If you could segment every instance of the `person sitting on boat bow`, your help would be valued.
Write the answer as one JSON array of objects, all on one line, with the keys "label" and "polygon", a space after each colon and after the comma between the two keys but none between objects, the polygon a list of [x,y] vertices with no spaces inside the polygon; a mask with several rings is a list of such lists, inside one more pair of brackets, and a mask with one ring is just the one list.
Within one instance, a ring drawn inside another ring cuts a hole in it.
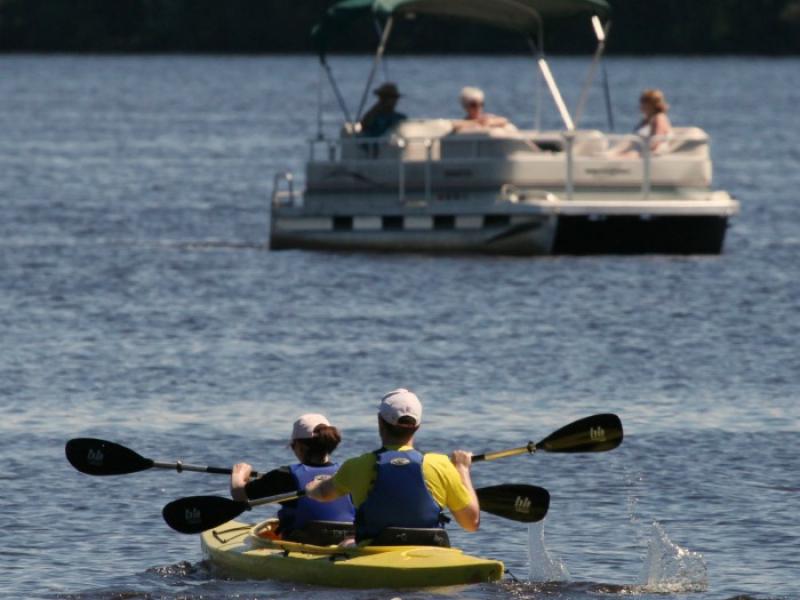
[{"label": "person sitting on boat bow", "polygon": [[387,81],[372,92],[379,98],[376,102],[365,114],[360,122],[360,137],[377,138],[382,136],[388,131],[407,118],[406,115],[395,110],[398,101],[401,95],[396,84]]},{"label": "person sitting on boat bow", "polygon": [[443,528],[445,519],[442,510],[446,507],[461,526],[468,531],[477,531],[480,523],[479,503],[470,478],[471,453],[457,449],[449,456],[432,453],[422,454],[413,448],[414,436],[421,424],[422,404],[413,392],[400,388],[386,394],[379,405],[378,424],[382,447],[378,450],[345,461],[337,473],[330,479],[313,481],[306,488],[307,494],[317,500],[332,501],[349,493],[357,509],[355,521],[356,541],[373,539],[386,529],[396,527],[420,529]]},{"label": "person sitting on boat bow", "polygon": [[504,117],[485,112],[483,110],[485,99],[485,94],[480,88],[468,86],[462,89],[460,95],[460,102],[466,114],[462,120],[453,120],[453,132],[463,132],[491,128],[504,128],[515,129],[508,119]]},{"label": "person sitting on boat bow", "polygon": [[[329,457],[342,440],[337,428],[330,425],[326,417],[320,414],[311,413],[300,416],[294,423],[290,441],[290,445],[299,463],[270,471],[259,478],[251,481],[252,465],[238,462],[232,469],[230,488],[232,499],[243,502],[250,500],[293,491],[303,490],[308,483],[320,476],[332,476],[340,467]],[[280,538],[306,542],[304,530],[308,524],[317,521],[352,523],[355,516],[355,510],[349,496],[344,495],[331,503],[323,503],[304,496],[296,501],[284,503],[278,513],[278,527],[276,532]]]}]

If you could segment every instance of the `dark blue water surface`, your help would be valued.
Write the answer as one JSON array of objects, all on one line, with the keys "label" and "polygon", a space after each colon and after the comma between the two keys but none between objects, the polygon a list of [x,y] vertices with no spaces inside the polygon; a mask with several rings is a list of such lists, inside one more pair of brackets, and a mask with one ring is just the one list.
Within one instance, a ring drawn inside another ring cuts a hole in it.
[{"label": "dark blue water surface", "polygon": [[[800,383],[800,133],[798,59],[611,59],[608,63],[619,130],[633,128],[639,90],[661,86],[670,100],[673,123],[703,126],[713,137],[715,184],[743,202],[720,257],[485,258],[269,252],[266,248],[271,177],[277,169],[301,169],[315,127],[318,72],[313,57],[12,57],[0,57],[0,425],[3,472],[0,594],[17,598],[434,598],[577,599],[604,597],[800,599]],[[198,538],[172,532],[161,520],[161,506],[178,496],[227,493],[225,477],[152,471],[116,478],[93,478],[74,471],[64,459],[63,445],[72,436],[96,436],[118,441],[151,458],[226,466],[243,459],[264,470],[291,460],[285,441],[292,421],[301,411],[323,411],[344,430],[341,458],[375,447],[375,407],[381,394],[400,385],[414,388],[425,401],[425,422],[417,443],[427,449],[498,450],[541,438],[568,421],[596,412],[617,412],[626,426],[625,444],[610,454],[521,456],[474,467],[476,485],[515,482],[543,485],[553,494],[545,535],[548,556],[568,572],[564,583],[529,582],[528,529],[487,515],[478,534],[451,533],[454,543],[470,552],[502,559],[519,580],[445,591],[345,592],[266,582],[234,582],[215,577],[202,563]],[[489,109],[528,127],[533,123],[535,64],[524,58],[461,57],[390,60],[389,72],[406,93],[400,107],[413,116],[458,116],[457,93],[464,83],[486,88]],[[352,111],[370,64],[367,57],[333,61]],[[557,57],[552,66],[570,105],[576,101],[588,61]],[[655,563],[654,550],[671,569],[688,560],[695,567],[646,583]],[[597,87],[584,126],[605,126]],[[326,130],[337,131],[337,108],[326,90]],[[544,126],[557,127],[556,112],[548,101]]]}]

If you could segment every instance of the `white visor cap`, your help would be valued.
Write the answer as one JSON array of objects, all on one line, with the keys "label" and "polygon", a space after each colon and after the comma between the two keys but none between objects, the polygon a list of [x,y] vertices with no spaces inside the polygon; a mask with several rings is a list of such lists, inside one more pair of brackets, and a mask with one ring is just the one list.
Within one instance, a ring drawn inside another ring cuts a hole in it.
[{"label": "white visor cap", "polygon": [[481,89],[476,87],[467,86],[461,89],[460,98],[462,104],[466,104],[470,102],[477,102],[481,104],[483,103],[485,97],[484,93]]},{"label": "white visor cap", "polygon": [[300,439],[310,439],[314,437],[314,431],[317,426],[322,425],[330,425],[328,420],[324,415],[313,413],[309,413],[301,416],[294,422],[291,439],[292,441]]},{"label": "white visor cap", "polygon": [[418,397],[412,392],[403,388],[399,388],[388,393],[382,398],[379,409],[379,415],[383,420],[392,425],[406,425],[399,423],[400,418],[405,417],[410,417],[414,419],[415,423],[414,427],[421,425],[422,411],[422,406]]}]

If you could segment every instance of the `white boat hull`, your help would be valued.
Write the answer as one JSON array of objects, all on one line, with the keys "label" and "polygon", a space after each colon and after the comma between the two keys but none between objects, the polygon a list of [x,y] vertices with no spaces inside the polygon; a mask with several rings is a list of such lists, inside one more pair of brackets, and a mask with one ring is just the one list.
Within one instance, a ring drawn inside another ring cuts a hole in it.
[{"label": "white boat hull", "polygon": [[386,213],[365,215],[341,210],[336,214],[309,214],[300,208],[273,209],[270,242],[271,250],[296,249],[386,252],[473,253],[514,255],[659,253],[666,254],[718,254],[722,250],[729,217],[737,211],[737,202],[718,192],[714,198],[692,202],[683,200],[639,202],[621,201],[552,201],[535,203],[482,205],[483,211],[466,213],[462,204],[459,214],[447,213],[447,206],[440,206],[436,215],[390,208]]}]

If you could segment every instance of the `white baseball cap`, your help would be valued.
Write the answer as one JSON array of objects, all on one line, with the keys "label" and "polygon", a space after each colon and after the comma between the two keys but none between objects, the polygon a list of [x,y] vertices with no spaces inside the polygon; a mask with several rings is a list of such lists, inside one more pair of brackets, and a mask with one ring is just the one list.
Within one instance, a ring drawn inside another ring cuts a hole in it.
[{"label": "white baseball cap", "polygon": [[310,439],[314,437],[314,431],[317,426],[322,425],[330,425],[330,424],[326,417],[321,414],[313,413],[309,413],[301,416],[294,422],[291,438],[292,441],[300,439]]},{"label": "white baseball cap", "polygon": [[421,425],[422,410],[422,406],[418,397],[412,392],[403,388],[399,388],[384,395],[380,403],[379,412],[380,417],[389,424],[404,426],[404,424],[399,423],[400,417],[412,417],[415,422],[415,427]]}]

